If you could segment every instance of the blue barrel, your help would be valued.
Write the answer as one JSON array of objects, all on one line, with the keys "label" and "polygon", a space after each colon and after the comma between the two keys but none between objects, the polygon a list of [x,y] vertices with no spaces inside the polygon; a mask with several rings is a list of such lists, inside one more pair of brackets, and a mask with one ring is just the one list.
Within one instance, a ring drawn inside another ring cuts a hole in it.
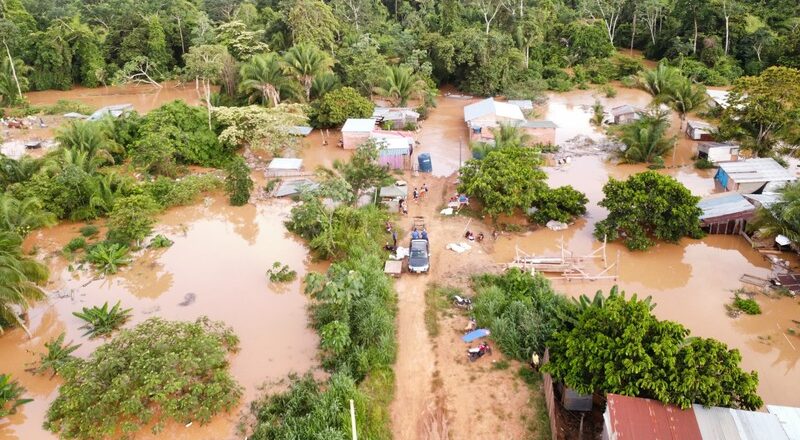
[{"label": "blue barrel", "polygon": [[419,171],[428,173],[432,172],[432,163],[431,158],[429,153],[423,153],[418,156]]}]

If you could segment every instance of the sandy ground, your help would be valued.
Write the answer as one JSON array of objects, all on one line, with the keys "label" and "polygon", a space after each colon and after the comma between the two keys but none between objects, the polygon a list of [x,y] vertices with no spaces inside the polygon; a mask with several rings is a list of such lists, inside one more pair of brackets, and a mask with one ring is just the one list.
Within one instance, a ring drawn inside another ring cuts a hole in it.
[{"label": "sandy ground", "polygon": [[[516,366],[503,370],[493,368],[493,363],[503,358],[497,349],[491,357],[485,357],[473,363],[467,362],[466,351],[469,345],[459,340],[467,318],[456,312],[440,318],[441,333],[432,339],[425,328],[425,291],[429,283],[465,287],[471,274],[490,270],[495,267],[487,253],[492,245],[490,232],[483,224],[464,217],[445,218],[438,213],[455,186],[451,179],[420,176],[409,179],[412,187],[427,182],[431,189],[427,199],[410,203],[409,216],[403,218],[402,227],[408,230],[414,215],[424,216],[431,241],[431,273],[424,275],[403,274],[396,284],[398,295],[398,332],[399,350],[395,370],[396,377],[395,398],[391,409],[394,438],[398,440],[415,439],[431,440],[492,438],[497,439],[517,439],[530,438],[525,420],[535,409],[527,406],[530,395],[527,387],[516,375]],[[473,249],[459,255],[445,248],[447,243],[464,241],[463,235],[467,227],[475,233],[482,232],[488,237],[482,244],[473,243]]]}]

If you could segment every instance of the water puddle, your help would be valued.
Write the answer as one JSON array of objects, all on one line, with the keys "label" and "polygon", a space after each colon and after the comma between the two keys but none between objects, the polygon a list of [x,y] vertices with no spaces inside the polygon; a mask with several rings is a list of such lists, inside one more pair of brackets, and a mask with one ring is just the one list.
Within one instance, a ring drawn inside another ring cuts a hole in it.
[{"label": "water puddle", "polygon": [[[13,374],[28,390],[29,397],[36,399],[0,427],[0,439],[56,438],[40,428],[47,407],[55,396],[59,380],[33,375],[24,371],[25,364],[33,361],[35,353],[43,351],[43,344],[65,330],[68,339],[83,344],[76,354],[87,357],[101,342],[82,339],[81,321],[71,314],[82,307],[122,301],[123,306],[135,309],[128,327],[153,316],[174,320],[193,320],[202,315],[226,322],[240,338],[241,351],[232,358],[231,372],[246,389],[242,401],[244,405],[258,395],[257,387],[266,381],[280,380],[292,372],[305,372],[315,366],[317,336],[308,325],[306,310],[307,299],[301,292],[300,279],[309,270],[324,270],[324,266],[312,264],[302,242],[288,234],[283,224],[289,213],[290,204],[276,202],[257,206],[231,207],[224,198],[218,197],[198,206],[173,209],[161,217],[157,230],[176,242],[172,247],[161,250],[148,250],[129,267],[114,276],[91,282],[91,274],[70,271],[64,259],[53,254],[78,233],[79,224],[64,224],[35,234],[25,243],[47,254],[52,274],[47,290],[54,293],[48,302],[43,302],[31,310],[31,329],[35,337],[29,341],[20,330],[12,330],[0,339],[0,371]],[[159,438],[216,439],[230,437],[238,420],[235,411],[229,415],[222,415],[206,426],[172,425]],[[275,261],[280,261],[298,272],[298,281],[280,286],[270,285],[264,272]]]}]

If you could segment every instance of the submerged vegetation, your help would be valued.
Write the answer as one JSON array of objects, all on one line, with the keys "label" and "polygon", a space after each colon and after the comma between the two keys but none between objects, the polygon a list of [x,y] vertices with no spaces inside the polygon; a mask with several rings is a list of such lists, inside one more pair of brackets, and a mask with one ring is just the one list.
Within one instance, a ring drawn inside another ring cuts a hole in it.
[{"label": "submerged vegetation", "polygon": [[84,328],[88,331],[84,334],[92,338],[108,336],[130,319],[132,309],[122,309],[119,300],[113,307],[109,308],[107,301],[101,307],[95,306],[90,308],[84,307],[81,312],[73,312],[74,315],[87,323],[81,328]]}]

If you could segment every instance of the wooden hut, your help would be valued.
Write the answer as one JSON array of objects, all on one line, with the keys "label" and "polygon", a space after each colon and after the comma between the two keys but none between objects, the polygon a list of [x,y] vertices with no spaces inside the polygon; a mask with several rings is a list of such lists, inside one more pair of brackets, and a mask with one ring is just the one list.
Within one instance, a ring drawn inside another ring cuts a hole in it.
[{"label": "wooden hut", "polygon": [[685,132],[689,138],[693,140],[704,141],[709,141],[713,140],[714,127],[710,124],[703,121],[691,120],[687,120]]},{"label": "wooden hut", "polygon": [[553,122],[548,120],[540,120],[536,121],[526,121],[518,125],[531,137],[534,144],[554,145],[555,141],[557,125]]},{"label": "wooden hut", "polygon": [[468,105],[464,107],[464,119],[470,131],[470,140],[479,141],[485,141],[492,140],[493,136],[490,130],[504,124],[517,124],[524,123],[526,120],[519,106],[503,102],[496,101],[492,98],[488,98],[481,101]]},{"label": "wooden hut", "polygon": [[612,116],[614,124],[624,124],[638,120],[641,118],[642,110],[638,108],[631,105],[624,105],[612,108],[610,112]]},{"label": "wooden hut", "polygon": [[381,165],[385,165],[395,169],[402,169],[410,165],[410,159],[413,149],[413,138],[402,134],[398,132],[386,131],[374,131],[368,137],[374,140],[380,150],[378,161]]},{"label": "wooden hut", "polygon": [[789,182],[795,181],[797,177],[771,158],[757,158],[746,160],[720,163],[715,179],[722,189],[729,191],[734,191],[745,194],[774,192]]},{"label": "wooden hut", "polygon": [[756,207],[741,194],[734,192],[718,194],[703,199],[698,203],[698,207],[703,211],[700,217],[701,226],[705,231],[711,234],[738,234],[744,232],[748,221],[750,221],[755,213]]},{"label": "wooden hut", "polygon": [[739,145],[731,143],[707,142],[703,142],[698,145],[698,158],[703,158],[713,163],[736,161],[739,157],[739,153],[740,149]]}]

